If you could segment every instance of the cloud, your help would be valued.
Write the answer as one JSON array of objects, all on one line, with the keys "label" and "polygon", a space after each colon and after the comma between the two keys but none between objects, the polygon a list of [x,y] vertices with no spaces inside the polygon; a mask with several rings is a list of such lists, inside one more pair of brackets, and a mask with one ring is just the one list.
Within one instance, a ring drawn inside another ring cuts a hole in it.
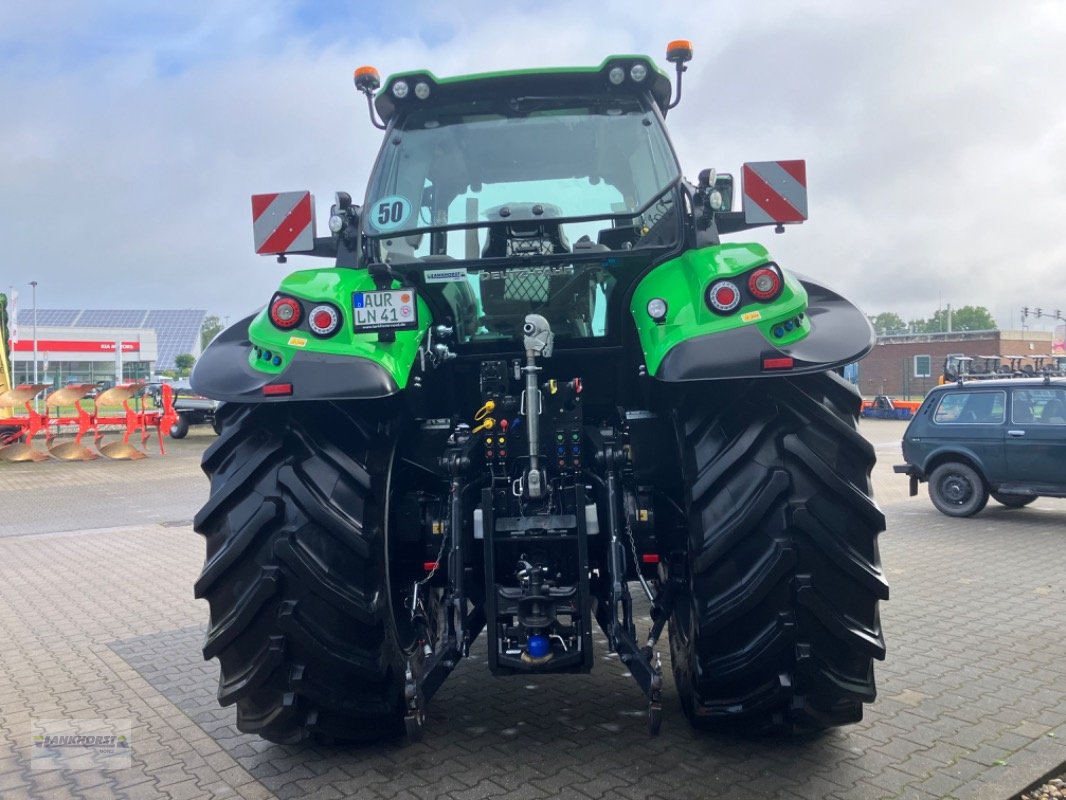
[{"label": "cloud", "polygon": [[250,193],[307,188],[317,193],[320,225],[333,190],[361,195],[380,139],[351,83],[352,68],[369,62],[388,72],[427,67],[440,76],[511,67],[597,63],[610,52],[649,52],[658,58],[667,40],[689,35],[697,46],[681,106],[669,114],[670,131],[688,176],[707,166],[737,173],[743,160],[807,157],[812,220],[784,236],[757,234],[784,265],[826,280],[872,312],[894,310],[906,317],[929,316],[940,302],[989,306],[1004,326],[1022,305],[1065,306],[1061,222],[1066,216],[1066,106],[1058,77],[1066,68],[1061,50],[1066,10],[1053,1],[860,4],[830,1],[737,4],[664,2],[652,14],[635,2],[617,3],[607,16],[600,7],[553,1],[506,8],[486,0],[407,4],[228,2],[170,4],[86,3],[70,1],[37,6],[6,4],[0,12],[0,176],[0,216],[5,232],[0,285],[38,280],[41,306],[197,306],[233,317],[262,303],[298,258],[285,267],[251,254]]}]

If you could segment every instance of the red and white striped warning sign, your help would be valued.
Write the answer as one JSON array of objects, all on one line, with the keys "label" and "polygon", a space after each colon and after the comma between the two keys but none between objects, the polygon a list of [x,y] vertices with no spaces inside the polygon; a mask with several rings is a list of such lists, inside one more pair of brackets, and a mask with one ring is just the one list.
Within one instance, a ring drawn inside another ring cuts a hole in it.
[{"label": "red and white striped warning sign", "polygon": [[255,249],[258,254],[276,254],[288,252],[304,252],[313,250],[315,233],[313,203],[310,191],[252,195],[253,224]]},{"label": "red and white striped warning sign", "polygon": [[744,216],[747,223],[775,223],[802,222],[808,218],[805,160],[791,160],[787,161],[753,162],[745,163],[742,170]]}]

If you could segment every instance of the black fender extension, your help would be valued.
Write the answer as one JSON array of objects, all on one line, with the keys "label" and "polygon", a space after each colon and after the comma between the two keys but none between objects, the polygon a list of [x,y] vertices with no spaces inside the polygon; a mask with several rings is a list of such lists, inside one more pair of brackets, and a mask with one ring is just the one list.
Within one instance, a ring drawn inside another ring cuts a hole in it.
[{"label": "black fender extension", "polygon": [[[190,378],[193,390],[204,396],[226,402],[248,403],[364,399],[380,398],[398,393],[399,388],[395,380],[384,367],[365,358],[300,351],[296,352],[285,369],[276,375],[253,369],[248,362],[252,346],[248,334],[249,326],[256,315],[252,314],[226,329],[215,338],[197,361]],[[291,394],[264,394],[264,387],[278,384],[291,384]]]}]

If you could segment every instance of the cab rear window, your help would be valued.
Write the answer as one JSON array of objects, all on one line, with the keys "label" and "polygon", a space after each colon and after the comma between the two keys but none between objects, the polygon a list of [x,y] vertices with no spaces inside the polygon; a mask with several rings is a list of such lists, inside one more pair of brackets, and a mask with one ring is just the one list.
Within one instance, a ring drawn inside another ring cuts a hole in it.
[{"label": "cab rear window", "polygon": [[956,392],[946,393],[941,399],[933,416],[933,422],[940,424],[997,424],[1005,421],[1006,394],[1002,391],[975,391],[973,392]]}]

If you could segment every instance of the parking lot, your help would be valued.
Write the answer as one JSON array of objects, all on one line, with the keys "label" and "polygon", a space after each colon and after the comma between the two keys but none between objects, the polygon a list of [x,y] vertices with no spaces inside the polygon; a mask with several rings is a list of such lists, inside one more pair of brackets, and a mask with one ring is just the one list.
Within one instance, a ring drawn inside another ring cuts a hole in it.
[{"label": "parking lot", "polygon": [[[208,491],[197,460],[214,436],[206,426],[141,462],[0,464],[0,730],[7,746],[0,753],[0,798],[40,797],[449,798],[781,798],[1010,798],[1066,759],[1066,500],[1040,500],[1026,509],[1010,511],[994,504],[972,519],[950,519],[934,510],[925,494],[909,499],[906,478],[892,474],[905,422],[864,421],[862,431],[878,450],[875,490],[889,521],[880,549],[893,596],[881,609],[889,657],[877,670],[879,696],[859,724],[810,739],[756,739],[699,734],[687,725],[668,677],[661,736],[647,738],[642,695],[617,659],[601,650],[593,675],[491,679],[485,667],[483,647],[461,664],[432,701],[425,739],[415,746],[399,742],[356,748],[274,745],[235,731],[232,711],[215,703],[217,667],[199,654],[208,609],[191,595],[204,546],[189,522]],[[130,767],[110,770],[34,769],[31,730],[36,719],[128,719]]]}]

